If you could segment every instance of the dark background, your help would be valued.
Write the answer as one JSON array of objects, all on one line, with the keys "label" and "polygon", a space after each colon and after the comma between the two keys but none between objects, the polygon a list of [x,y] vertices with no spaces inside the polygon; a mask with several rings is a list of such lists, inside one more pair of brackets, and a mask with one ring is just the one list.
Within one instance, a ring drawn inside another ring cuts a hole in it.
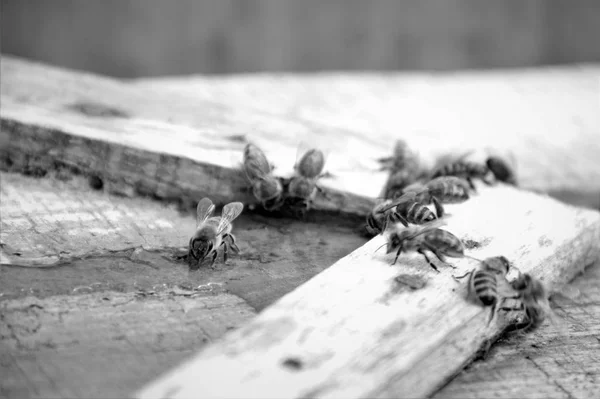
[{"label": "dark background", "polygon": [[372,70],[450,70],[470,68],[499,68],[600,61],[600,0],[402,0],[398,1],[340,0],[199,0],[2,0],[2,52],[63,66],[121,77],[152,76],[197,73],[216,74],[267,71]]}]

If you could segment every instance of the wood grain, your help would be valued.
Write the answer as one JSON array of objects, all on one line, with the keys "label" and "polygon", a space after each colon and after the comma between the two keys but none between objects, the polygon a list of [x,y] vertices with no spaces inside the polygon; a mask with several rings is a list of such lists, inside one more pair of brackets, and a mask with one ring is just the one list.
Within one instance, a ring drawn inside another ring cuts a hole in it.
[{"label": "wood grain", "polygon": [[227,330],[237,328],[255,315],[255,311],[241,298],[225,293],[214,294],[209,291],[171,289],[159,293],[149,292],[125,293],[103,292],[80,295],[58,295],[43,300],[34,297],[0,301],[0,370],[2,374],[1,390],[3,397],[19,398],[78,397],[83,398],[124,397],[131,388],[152,380],[163,367],[172,367],[190,355],[190,348],[201,347],[223,335]]},{"label": "wood grain", "polygon": [[485,360],[473,363],[446,386],[434,395],[433,399],[470,398],[513,398],[517,397],[576,398],[580,399],[595,398],[600,390],[600,294],[598,288],[600,281],[600,262],[597,262],[569,285],[569,291],[579,290],[580,295],[571,298],[557,295],[553,298],[553,306],[557,316],[567,327],[566,334],[551,323],[547,323],[543,328],[525,336],[512,336],[501,339],[492,348]]},{"label": "wood grain", "polygon": [[[447,153],[460,154],[473,149],[472,160],[482,160],[491,151],[515,159],[520,182],[524,188],[553,193],[562,199],[587,198],[585,205],[598,209],[600,205],[600,171],[596,157],[600,150],[600,115],[598,111],[600,94],[600,65],[593,64],[564,67],[437,73],[342,73],[259,75],[243,75],[231,77],[183,76],[137,80],[141,86],[169,93],[185,93],[201,100],[214,99],[235,107],[284,116],[289,120],[308,122],[343,130],[371,140],[381,148],[380,156],[388,154],[395,139],[402,138],[420,155],[425,165],[430,165],[437,156]],[[356,169],[368,168],[371,153],[358,142],[349,158],[358,162],[356,154],[362,154]],[[379,179],[363,186],[364,194],[376,196],[382,188]]]},{"label": "wood grain", "polygon": [[[51,169],[57,164],[75,168],[83,173],[96,175],[106,182],[107,190],[127,195],[150,194],[160,198],[183,200],[191,203],[207,195],[220,205],[235,199],[247,203],[255,202],[239,169],[245,143],[249,140],[262,147],[277,168],[277,173],[287,175],[292,172],[298,146],[302,140],[317,145],[322,142],[324,147],[331,142],[319,138],[323,133],[335,129],[285,119],[181,95],[161,93],[131,85],[112,79],[60,69],[2,56],[2,129],[0,133],[0,156],[6,168],[17,171]],[[329,199],[318,197],[314,208],[329,211],[365,215],[373,205],[373,200],[360,193],[361,182],[365,181],[366,173],[343,173],[344,161],[332,156],[326,167],[337,179],[322,179]],[[356,139],[364,144],[365,152],[375,147],[366,140]],[[381,181],[386,177],[380,172]]]},{"label": "wood grain", "polygon": [[[379,236],[269,307],[247,325],[201,351],[196,357],[137,393],[138,398],[237,397],[297,398],[302,397],[423,397],[433,393],[470,361],[483,343],[496,337],[507,321],[486,327],[488,310],[465,301],[466,287],[452,280],[452,269],[444,267],[438,275],[419,257],[408,255],[400,257],[398,266],[390,267],[391,257],[375,251],[386,241]],[[545,282],[551,290],[556,290],[600,257],[600,213],[567,206],[555,200],[506,187],[479,187],[480,195],[463,204],[447,206],[451,215],[446,228],[464,240],[471,240],[481,245],[468,253],[479,258],[504,254],[524,272],[530,272]],[[401,272],[419,275],[427,282],[423,288],[409,293],[397,285],[394,278]],[[471,260],[462,259],[452,262],[461,274],[474,266]],[[496,207],[511,203],[510,221]]]}]

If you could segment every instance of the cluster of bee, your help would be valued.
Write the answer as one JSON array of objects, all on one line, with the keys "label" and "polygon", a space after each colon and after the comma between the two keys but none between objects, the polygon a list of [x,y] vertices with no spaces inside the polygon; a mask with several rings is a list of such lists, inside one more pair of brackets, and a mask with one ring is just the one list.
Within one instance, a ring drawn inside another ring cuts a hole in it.
[{"label": "cluster of bee", "polygon": [[[414,251],[422,255],[431,267],[439,272],[438,268],[426,253],[432,253],[443,264],[454,268],[446,259],[467,257],[479,262],[479,266],[460,278],[469,275],[469,296],[481,305],[492,307],[491,322],[499,310],[519,312],[523,316],[508,328],[514,331],[531,331],[540,326],[547,316],[553,315],[548,300],[548,294],[542,282],[527,273],[521,273],[512,281],[506,280],[511,266],[504,256],[492,257],[481,261],[466,255],[462,241],[452,233],[443,229],[445,212],[443,204],[466,202],[476,190],[473,180],[478,179],[488,186],[500,182],[517,186],[517,180],[513,170],[506,161],[496,156],[489,156],[484,164],[467,161],[469,153],[456,157],[445,157],[430,171],[423,169],[416,154],[409,150],[405,142],[399,140],[395,146],[393,156],[379,160],[390,173],[383,191],[383,200],[372,209],[365,222],[370,235],[387,234],[387,253],[395,252],[394,265],[402,252]],[[433,205],[434,211],[428,206]]]},{"label": "cluster of bee", "polygon": [[254,144],[248,143],[244,149],[243,162],[243,168],[245,175],[255,197],[267,211],[274,211],[284,208],[303,215],[311,208],[317,193],[325,194],[317,182],[321,178],[325,163],[325,156],[322,150],[314,148],[299,152],[292,177],[286,178],[273,176],[273,167],[262,150]]},{"label": "cluster of bee", "polygon": [[[248,143],[245,148],[243,154],[243,172],[255,197],[267,211],[274,211],[285,207],[295,213],[302,215],[311,208],[313,202],[318,192],[323,192],[317,184],[325,165],[325,157],[322,151],[318,149],[310,149],[301,153],[294,167],[294,174],[288,178],[277,177],[273,175],[273,166],[268,160],[262,150],[254,144]],[[212,216],[215,206],[209,198],[203,198],[197,205],[197,217],[196,230],[189,242],[187,257],[190,269],[197,269],[202,262],[208,258],[212,259],[210,264],[213,268],[219,249],[222,245],[224,261],[228,260],[228,252],[231,248],[236,254],[240,251],[235,242],[235,237],[232,233],[232,221],[240,215],[245,206],[240,202],[234,202],[224,205],[221,216]]]},{"label": "cluster of bee", "polygon": [[[441,162],[431,171],[422,170],[417,156],[409,150],[404,142],[398,140],[392,157],[380,159],[385,168],[391,171],[385,187],[383,201],[375,206],[367,217],[366,223],[371,235],[387,233],[387,253],[395,252],[394,265],[401,253],[414,251],[422,255],[432,268],[439,272],[438,268],[427,254],[432,253],[442,264],[455,268],[446,259],[466,257],[476,260],[480,265],[457,280],[468,276],[469,297],[492,310],[488,324],[494,319],[498,311],[518,311],[522,316],[509,329],[529,332],[539,327],[548,315],[552,315],[545,286],[529,274],[520,272],[516,279],[509,281],[507,276],[512,266],[504,256],[491,257],[482,261],[465,254],[465,248],[461,240],[449,231],[443,229],[445,212],[443,204],[465,202],[476,189],[472,179],[479,179],[489,185],[499,182],[516,185],[515,174],[505,161],[497,157],[489,157],[484,164],[465,161],[466,155]],[[273,167],[262,150],[254,144],[246,144],[243,155],[243,171],[254,196],[268,212],[285,208],[303,213],[309,210],[317,194],[322,191],[318,184],[325,166],[325,156],[321,150],[315,149],[299,152],[292,177],[286,178],[273,176]],[[219,247],[223,247],[223,258],[227,262],[228,250],[239,252],[232,230],[232,223],[242,212],[244,206],[240,201],[224,205],[221,216],[212,216],[215,206],[209,198],[204,198],[197,204],[197,220],[196,231],[189,241],[188,260],[191,269],[196,269],[207,257],[214,266]]]}]

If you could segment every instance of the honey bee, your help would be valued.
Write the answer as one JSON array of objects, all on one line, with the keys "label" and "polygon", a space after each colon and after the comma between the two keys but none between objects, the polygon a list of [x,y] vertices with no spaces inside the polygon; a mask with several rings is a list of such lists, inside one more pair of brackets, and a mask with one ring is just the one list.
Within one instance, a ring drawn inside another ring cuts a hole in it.
[{"label": "honey bee", "polygon": [[272,175],[273,166],[268,161],[263,151],[255,145],[248,143],[244,149],[243,162],[243,168],[247,178],[251,185],[255,198],[261,202],[265,210],[272,211],[280,208],[284,202],[284,190],[282,180]]},{"label": "honey bee", "polygon": [[[189,243],[188,260],[190,268],[198,268],[201,262],[210,255],[212,255],[212,260],[210,265],[212,268],[217,256],[218,247],[223,246],[224,261],[227,261],[228,246],[237,253],[240,251],[236,244],[234,235],[231,234],[232,228],[232,221],[240,215],[243,209],[243,204],[240,202],[233,202],[224,206],[220,217],[211,217],[215,207],[212,201],[208,198],[204,198],[197,204],[197,228]],[[193,265],[195,259],[196,266]]]},{"label": "honey bee", "polygon": [[503,256],[497,256],[484,259],[476,269],[472,270],[464,275],[453,277],[457,280],[469,276],[468,286],[469,288],[469,297],[475,300],[484,306],[490,306],[492,309],[488,322],[488,326],[494,318],[501,302],[502,294],[499,290],[503,284],[508,285],[506,278],[511,266],[507,258]]},{"label": "honey bee", "polygon": [[302,153],[299,147],[298,158],[294,168],[294,174],[287,183],[286,201],[291,209],[296,209],[303,213],[311,208],[313,202],[317,192],[324,192],[317,184],[325,165],[325,155],[321,150],[312,148]]},{"label": "honey bee", "polygon": [[400,222],[395,213],[393,202],[390,198],[376,205],[366,218],[366,226],[369,233],[373,235],[383,233],[387,228],[390,222]]},{"label": "honey bee", "polygon": [[465,161],[465,158],[471,154],[471,152],[466,153],[442,164],[433,170],[431,177],[434,178],[445,176],[453,176],[460,177],[466,180],[468,184],[473,191],[477,191],[473,181],[474,178],[480,178],[486,185],[492,185],[488,178],[490,172],[487,166],[485,165],[473,162]]},{"label": "honey bee", "polygon": [[439,219],[426,224],[404,228],[401,224],[396,224],[392,232],[389,234],[387,244],[387,254],[396,251],[396,256],[392,265],[394,265],[402,251],[415,251],[424,256],[429,265],[435,270],[439,272],[438,268],[434,265],[427,255],[425,251],[430,251],[444,264],[454,268],[454,266],[446,262],[445,256],[459,258],[464,256],[464,247],[461,240],[448,231],[438,228],[446,223]]},{"label": "honey bee", "polygon": [[527,273],[519,273],[518,277],[513,281],[510,284],[517,294],[512,296],[505,296],[503,302],[509,299],[516,300],[517,305],[511,306],[503,306],[499,309],[506,311],[523,311],[525,316],[523,320],[516,323],[509,327],[506,331],[520,331],[525,333],[533,331],[539,328],[548,316],[555,325],[562,327],[562,323],[555,315],[550,306],[549,299],[549,295],[543,283],[539,280]]},{"label": "honey bee", "polygon": [[393,199],[398,197],[402,194],[402,190],[407,186],[413,183],[424,176],[421,166],[420,160],[417,154],[409,149],[404,140],[397,140],[394,147],[393,155],[390,157],[379,158],[378,160],[382,165],[381,170],[390,170],[390,174],[384,188],[383,197]]},{"label": "honey bee", "polygon": [[438,218],[443,217],[445,213],[442,203],[460,203],[469,199],[469,187],[466,181],[461,178],[453,176],[442,176],[431,180],[424,185],[420,183],[415,183],[405,188],[404,192],[408,193],[412,192],[416,194],[416,201],[423,205],[433,204]]},{"label": "honey bee", "polygon": [[[387,225],[390,221],[395,223],[399,222],[407,228],[409,223],[421,225],[432,221],[438,219],[438,215],[432,211],[418,199],[419,192],[410,191],[395,200],[388,200],[374,208],[373,212],[370,213],[367,218],[367,224],[375,230],[379,227],[384,227],[381,232],[385,231]],[[432,198],[436,205],[436,209],[441,206],[435,197]]]}]

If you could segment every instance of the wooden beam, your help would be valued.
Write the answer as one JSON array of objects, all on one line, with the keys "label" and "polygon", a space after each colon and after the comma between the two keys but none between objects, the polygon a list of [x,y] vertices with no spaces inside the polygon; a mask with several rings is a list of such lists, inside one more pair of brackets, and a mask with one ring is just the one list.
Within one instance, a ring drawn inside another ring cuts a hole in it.
[{"label": "wooden beam", "polygon": [[[482,344],[495,339],[508,321],[500,317],[499,323],[486,326],[489,310],[466,301],[466,287],[452,279],[452,273],[462,274],[474,267],[474,262],[463,258],[452,262],[458,269],[442,267],[441,273],[434,272],[418,255],[403,255],[396,266],[389,266],[393,256],[377,250],[386,240],[380,235],[266,309],[248,324],[198,353],[195,358],[136,393],[137,398],[185,398],[196,397],[229,398],[233,397],[284,398],[317,397],[321,398],[406,397],[423,397],[433,393],[470,361]],[[568,206],[550,198],[507,187],[479,187],[480,194],[465,203],[447,206],[450,216],[445,227],[470,245],[469,255],[479,258],[504,254],[521,270],[543,280],[550,290],[555,290],[600,257],[600,213]],[[396,280],[405,274],[426,284],[414,292]]]},{"label": "wooden beam", "polygon": [[[2,107],[1,111],[0,154],[3,169],[32,172],[48,170],[59,165],[75,168],[88,175],[95,175],[104,180],[109,191],[131,196],[137,193],[182,201],[192,205],[204,196],[209,196],[219,205],[235,199],[248,203],[255,202],[249,191],[239,168],[245,143],[248,139],[262,147],[281,175],[291,173],[300,141],[326,146],[337,145],[343,133],[338,129],[297,122],[175,94],[168,95],[108,78],[36,64],[3,55],[1,62],[2,85],[1,92]],[[338,153],[327,160],[327,168],[336,178],[322,180],[329,199],[318,197],[314,209],[364,215],[372,208],[373,200],[361,193],[361,182],[367,181],[368,171],[349,168]],[[356,138],[363,150],[373,152],[374,145],[367,139]],[[378,177],[382,185],[386,175],[380,171]],[[330,133],[324,140],[320,139],[326,131]]]},{"label": "wooden beam", "polygon": [[[289,120],[347,130],[381,145],[381,156],[390,152],[390,143],[399,138],[404,139],[412,149],[416,149],[427,166],[439,155],[446,153],[462,153],[474,148],[473,160],[484,160],[486,148],[496,151],[501,155],[514,156],[521,185],[527,189],[551,193],[564,200],[585,201],[585,205],[598,209],[600,205],[600,170],[597,166],[597,155],[600,151],[600,121],[598,112],[600,93],[600,64],[555,67],[440,73],[421,72],[409,73],[337,73],[268,75],[264,74],[220,77],[188,76],[139,79],[138,84],[142,87],[168,93],[185,94],[201,100],[219,101],[224,104],[285,117]],[[377,196],[381,189],[380,180],[364,183],[364,195]],[[367,150],[362,156],[352,155],[351,159],[361,159],[367,165],[370,154]]]}]

